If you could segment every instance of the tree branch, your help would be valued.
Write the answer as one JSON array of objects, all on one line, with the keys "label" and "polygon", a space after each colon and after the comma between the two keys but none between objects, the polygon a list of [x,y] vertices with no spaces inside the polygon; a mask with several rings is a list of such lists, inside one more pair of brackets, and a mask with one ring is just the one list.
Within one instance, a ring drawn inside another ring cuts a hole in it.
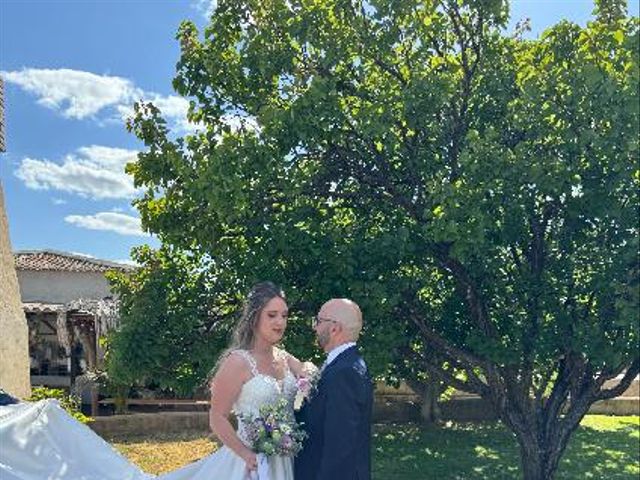
[{"label": "tree branch", "polygon": [[483,367],[487,363],[482,359],[466,351],[452,345],[431,329],[419,318],[415,315],[411,313],[410,318],[419,329],[423,337],[435,348],[448,359],[452,359],[454,361],[460,361],[467,362],[470,367]]},{"label": "tree branch", "polygon": [[633,381],[638,375],[640,371],[640,359],[636,358],[631,364],[623,377],[615,387],[608,389],[603,389],[598,393],[596,398],[599,400],[604,400],[617,397],[623,394],[629,387]]},{"label": "tree branch", "polygon": [[440,246],[437,252],[437,258],[444,268],[452,274],[462,288],[460,289],[464,292],[470,311],[471,317],[475,319],[477,325],[486,336],[491,339],[497,339],[498,335],[494,325],[489,321],[485,306],[477,286],[462,264],[456,260],[448,256],[447,247]]}]

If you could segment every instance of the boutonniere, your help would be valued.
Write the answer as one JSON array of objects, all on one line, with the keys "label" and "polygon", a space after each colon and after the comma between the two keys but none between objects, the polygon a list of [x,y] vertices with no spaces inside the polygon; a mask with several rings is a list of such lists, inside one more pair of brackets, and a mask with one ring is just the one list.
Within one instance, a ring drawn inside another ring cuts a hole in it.
[{"label": "boutonniere", "polygon": [[297,389],[294,402],[294,409],[299,410],[305,401],[309,401],[313,397],[317,390],[317,386],[322,372],[310,362],[305,362],[303,369],[303,375],[297,379]]}]

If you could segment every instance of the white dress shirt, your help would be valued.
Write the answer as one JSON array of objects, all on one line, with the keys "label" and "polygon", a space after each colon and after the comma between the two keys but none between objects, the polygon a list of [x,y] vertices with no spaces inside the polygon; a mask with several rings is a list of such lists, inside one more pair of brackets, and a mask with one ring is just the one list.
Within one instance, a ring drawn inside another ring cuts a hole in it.
[{"label": "white dress shirt", "polygon": [[351,347],[356,346],[356,342],[349,342],[337,346],[331,350],[328,354],[326,359],[322,367],[322,369],[326,368],[329,364],[333,362],[340,354]]}]

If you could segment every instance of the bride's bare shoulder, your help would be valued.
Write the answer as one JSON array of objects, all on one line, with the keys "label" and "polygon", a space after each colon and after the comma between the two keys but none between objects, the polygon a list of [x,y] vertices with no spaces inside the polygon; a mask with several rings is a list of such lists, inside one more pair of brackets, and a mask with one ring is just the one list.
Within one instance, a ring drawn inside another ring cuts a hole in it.
[{"label": "bride's bare shoulder", "polygon": [[218,368],[210,382],[209,386],[212,398],[212,409],[227,415],[240,394],[243,385],[252,377],[251,368],[247,361],[242,355],[235,352],[227,352],[224,357],[220,359]]},{"label": "bride's bare shoulder", "polygon": [[238,377],[243,378],[251,376],[251,368],[250,361],[245,351],[241,350],[234,350],[227,353],[220,361],[219,367],[216,373],[216,377]]}]

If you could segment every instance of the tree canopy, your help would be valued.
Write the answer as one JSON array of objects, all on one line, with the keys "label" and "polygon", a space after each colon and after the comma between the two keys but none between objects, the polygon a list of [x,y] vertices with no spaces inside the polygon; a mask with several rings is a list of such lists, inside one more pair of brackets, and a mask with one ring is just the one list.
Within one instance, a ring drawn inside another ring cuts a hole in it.
[{"label": "tree canopy", "polygon": [[[621,2],[598,4],[598,16],[584,28],[564,20],[533,40],[504,32],[509,6],[502,0],[427,1],[287,0],[220,1],[202,37],[191,22],[182,23],[177,36],[182,50],[173,87],[191,101],[190,120],[200,126],[197,132],[175,139],[154,105],[140,104],[129,128],[149,147],[128,169],[145,193],[136,203],[145,227],[177,250],[208,256],[210,268],[233,279],[218,291],[238,292],[255,280],[271,278],[285,285],[301,318],[331,296],[349,296],[362,306],[367,324],[362,345],[376,372],[424,378],[425,374],[489,399],[521,444],[525,479],[551,478],[568,439],[593,402],[621,394],[638,372],[638,240],[640,171],[638,167],[638,19],[624,16]],[[293,347],[309,352],[299,323]],[[621,375],[618,387],[603,389],[604,382]]]},{"label": "tree canopy", "polygon": [[112,386],[128,386],[153,384],[181,395],[189,395],[205,382],[219,352],[224,346],[237,304],[235,296],[220,290],[229,290],[222,277],[213,282],[210,270],[205,268],[205,260],[201,256],[174,251],[167,246],[155,251],[146,247],[138,247],[132,255],[142,266],[133,273],[110,273],[109,278],[113,289],[120,299],[120,328],[107,337],[106,369]]}]

